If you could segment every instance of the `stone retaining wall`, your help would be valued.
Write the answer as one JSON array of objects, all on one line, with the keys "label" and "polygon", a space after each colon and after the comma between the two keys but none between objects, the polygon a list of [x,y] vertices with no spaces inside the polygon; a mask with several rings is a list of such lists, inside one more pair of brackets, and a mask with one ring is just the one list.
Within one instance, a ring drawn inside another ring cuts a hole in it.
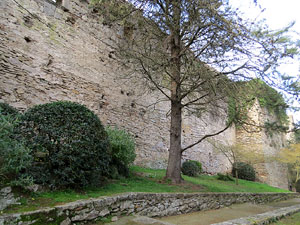
[{"label": "stone retaining wall", "polygon": [[0,217],[0,225],[11,225],[16,224],[20,225],[31,224],[55,224],[62,225],[79,224],[100,218],[111,216],[117,216],[135,214],[153,217],[158,217],[182,214],[198,211],[221,208],[236,203],[242,203],[249,202],[258,204],[268,202],[283,200],[299,196],[295,193],[202,193],[180,194],[167,194],[163,193],[159,194],[151,193],[127,193],[116,196],[98,198],[96,199],[82,200],[51,208],[47,208],[30,212],[15,214],[7,214]]},{"label": "stone retaining wall", "polygon": [[18,198],[15,198],[13,192],[12,194],[12,190],[11,187],[7,187],[0,189],[0,211],[3,210],[9,206],[15,204],[17,204],[18,200]]}]

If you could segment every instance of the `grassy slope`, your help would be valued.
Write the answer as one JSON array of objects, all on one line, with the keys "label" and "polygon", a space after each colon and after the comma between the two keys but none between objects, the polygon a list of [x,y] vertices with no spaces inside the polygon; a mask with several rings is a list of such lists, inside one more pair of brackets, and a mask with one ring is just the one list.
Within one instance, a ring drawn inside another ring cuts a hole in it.
[{"label": "grassy slope", "polygon": [[184,176],[183,177],[185,181],[182,185],[171,185],[168,181],[164,182],[161,181],[165,174],[165,170],[158,170],[148,169],[134,166],[130,169],[133,175],[127,179],[123,178],[124,179],[110,181],[100,188],[90,188],[77,192],[72,190],[62,191],[46,192],[27,196],[26,198],[22,198],[22,205],[5,210],[6,213],[27,211],[46,206],[52,206],[81,199],[95,198],[101,196],[109,196],[120,193],[129,192],[183,192],[187,193],[192,192],[269,192],[286,192],[288,191],[268,186],[269,185],[242,180],[239,181],[239,186],[235,185],[234,181],[218,181],[215,176],[202,175],[196,178]]}]

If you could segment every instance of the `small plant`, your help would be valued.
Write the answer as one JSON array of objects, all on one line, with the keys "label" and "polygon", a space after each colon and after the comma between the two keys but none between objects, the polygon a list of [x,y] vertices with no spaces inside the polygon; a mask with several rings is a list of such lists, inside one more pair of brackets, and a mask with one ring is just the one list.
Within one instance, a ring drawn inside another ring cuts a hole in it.
[{"label": "small plant", "polygon": [[218,180],[227,181],[234,181],[234,179],[228,174],[224,174],[219,173],[218,172],[217,177]]},{"label": "small plant", "polygon": [[250,165],[246,163],[242,162],[237,162],[233,164],[232,174],[234,177],[238,177],[238,178],[251,181],[255,181],[255,172],[254,168]]},{"label": "small plant", "polygon": [[198,175],[202,172],[202,166],[200,162],[192,160],[187,160],[189,161],[185,161],[182,165],[182,168],[181,169],[183,174],[188,176],[192,176],[194,177]]},{"label": "small plant", "polygon": [[115,174],[115,169],[113,168],[116,168],[119,174],[124,176],[127,177],[129,176],[129,167],[134,161],[136,156],[135,151],[135,144],[134,140],[131,135],[126,132],[127,131],[117,129],[117,128],[114,129],[110,127],[106,127],[106,131],[108,135],[112,151],[112,160],[111,164],[112,170],[112,174]]},{"label": "small plant", "polygon": [[78,188],[99,183],[101,179],[108,170],[110,160],[109,143],[106,132],[99,119],[94,113],[84,106],[73,102],[62,101],[35,106],[28,110],[20,119],[17,129],[18,135],[31,150],[32,157],[34,157],[34,162],[30,168],[26,172],[34,178],[36,183],[48,186],[52,188],[65,187]]}]

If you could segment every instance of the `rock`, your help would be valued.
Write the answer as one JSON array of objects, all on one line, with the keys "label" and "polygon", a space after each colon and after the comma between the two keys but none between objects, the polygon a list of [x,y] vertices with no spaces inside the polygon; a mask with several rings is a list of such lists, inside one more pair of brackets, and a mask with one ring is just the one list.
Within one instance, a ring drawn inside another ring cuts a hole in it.
[{"label": "rock", "polygon": [[111,221],[114,222],[118,221],[118,217],[116,216],[115,216],[111,218]]},{"label": "rock", "polygon": [[12,191],[11,187],[4,187],[6,188],[2,188],[0,191],[0,194],[5,195],[6,195],[12,192]]},{"label": "rock", "polygon": [[103,217],[109,214],[110,212],[107,208],[103,210],[99,213],[99,216]]},{"label": "rock", "polygon": [[41,185],[35,184],[28,186],[24,189],[31,191],[32,192],[40,192],[45,191],[45,187],[44,189]]},{"label": "rock", "polygon": [[65,219],[65,220],[60,223],[60,225],[70,225],[71,224],[71,220],[68,218]]},{"label": "rock", "polygon": [[19,198],[15,198],[13,192],[12,194],[12,190],[11,187],[5,187],[0,190],[0,211],[5,209],[6,208],[11,205],[18,204],[18,202]]},{"label": "rock", "polygon": [[124,201],[126,202],[122,202],[120,207],[121,211],[122,211],[129,208],[132,204],[132,202],[130,201]]}]

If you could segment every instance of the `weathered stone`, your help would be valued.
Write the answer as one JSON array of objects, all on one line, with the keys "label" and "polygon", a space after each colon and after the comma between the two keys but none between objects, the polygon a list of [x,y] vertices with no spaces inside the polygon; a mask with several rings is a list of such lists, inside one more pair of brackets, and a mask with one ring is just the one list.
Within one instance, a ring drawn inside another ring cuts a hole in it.
[{"label": "weathered stone", "polygon": [[110,212],[107,208],[103,210],[99,213],[99,216],[103,217],[111,213]]},{"label": "weathered stone", "polygon": [[44,6],[43,8],[46,15],[50,16],[54,16],[56,7],[55,5],[50,3],[46,1],[44,1]]},{"label": "weathered stone", "polygon": [[11,187],[5,187],[0,190],[0,211],[5,209],[6,208],[11,205],[18,204],[19,204],[18,202],[19,198],[15,198],[13,192],[12,194],[12,190]]},{"label": "weathered stone", "polygon": [[111,218],[112,223],[113,222],[118,221],[118,217],[116,216],[115,216]]},{"label": "weathered stone", "polygon": [[3,195],[7,195],[11,193],[12,192],[12,188],[9,186],[7,187],[5,187],[0,190],[0,193]]},{"label": "weathered stone", "polygon": [[70,4],[69,0],[62,0],[62,7],[65,11],[69,11],[70,9]]},{"label": "weathered stone", "polygon": [[122,202],[120,206],[120,210],[122,211],[126,209],[127,209],[131,208],[129,207],[134,205],[133,204],[131,201],[124,201],[126,202]]},{"label": "weathered stone", "polygon": [[60,225],[71,225],[71,220],[68,218],[65,219],[65,220],[60,223]]},{"label": "weathered stone", "polygon": [[77,215],[71,218],[71,221],[75,222],[78,221],[88,221],[96,218],[100,215],[98,211],[94,210],[87,213],[86,211],[79,211],[81,212]]}]

